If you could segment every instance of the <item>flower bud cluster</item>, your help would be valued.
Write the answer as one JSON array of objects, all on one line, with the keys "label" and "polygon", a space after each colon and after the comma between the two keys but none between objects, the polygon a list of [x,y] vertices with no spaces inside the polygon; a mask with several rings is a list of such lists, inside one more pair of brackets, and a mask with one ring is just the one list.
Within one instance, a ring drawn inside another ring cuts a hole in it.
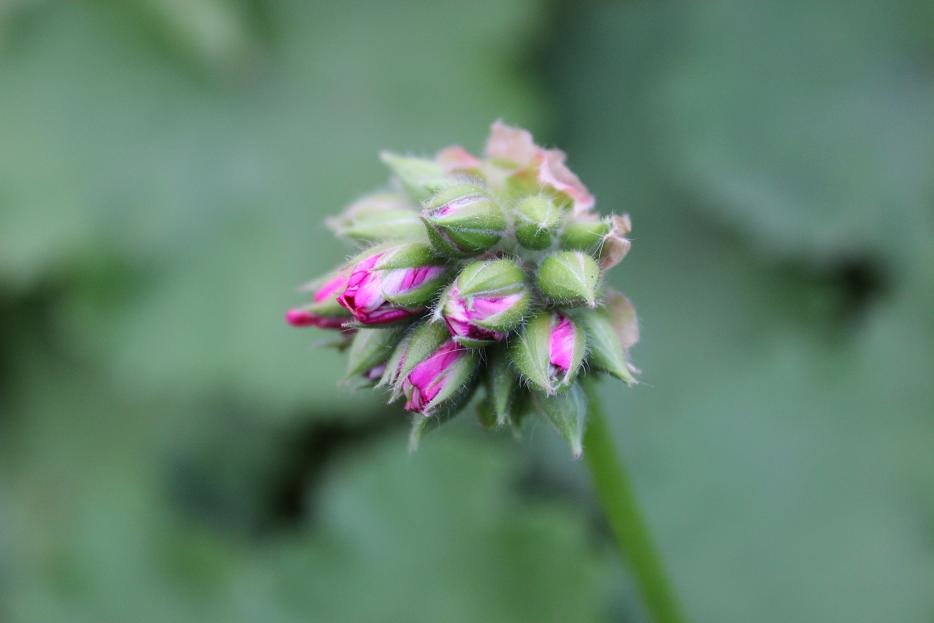
[{"label": "flower bud cluster", "polygon": [[404,400],[404,408],[415,414],[411,440],[414,447],[425,432],[456,415],[473,401],[483,425],[518,429],[527,415],[540,414],[566,438],[576,456],[581,452],[587,405],[578,384],[583,375],[608,374],[631,384],[636,383],[628,350],[639,340],[635,311],[626,297],[603,286],[605,274],[628,253],[631,224],[628,215],[599,216],[593,209],[594,197],[566,165],[563,151],[538,147],[529,132],[495,122],[482,159],[457,146],[442,149],[432,160],[384,153],[381,158],[393,173],[393,188],[361,198],[327,224],[338,235],[362,247],[358,254],[310,286],[312,302],[286,312],[289,324],[340,330],[344,338],[338,344],[348,348],[347,381],[357,387],[386,387],[392,400]]}]

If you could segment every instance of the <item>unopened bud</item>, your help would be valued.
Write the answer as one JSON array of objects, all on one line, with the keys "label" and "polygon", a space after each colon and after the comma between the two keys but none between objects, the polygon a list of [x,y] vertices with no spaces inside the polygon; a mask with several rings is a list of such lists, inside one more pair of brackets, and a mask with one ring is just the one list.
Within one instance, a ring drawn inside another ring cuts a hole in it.
[{"label": "unopened bud", "polygon": [[543,196],[533,196],[522,201],[515,207],[515,234],[518,241],[521,245],[529,249],[540,250],[548,248],[552,243],[557,230],[563,219],[563,210],[550,199]]},{"label": "unopened bud", "polygon": [[357,331],[350,345],[345,380],[359,386],[371,386],[376,384],[384,373],[387,361],[402,337],[402,330],[398,328],[385,328],[373,329],[365,328]]},{"label": "unopened bud", "polygon": [[530,319],[512,347],[511,358],[514,366],[533,386],[549,395],[553,395],[560,389],[567,386],[573,381],[581,366],[586,348],[586,339],[584,333],[568,316],[555,312],[544,312]]},{"label": "unopened bud", "polygon": [[412,157],[407,157],[385,151],[380,154],[381,160],[389,167],[404,189],[415,202],[420,202],[427,199],[450,183],[445,176],[445,172],[442,166],[432,160]]},{"label": "unopened bud", "polygon": [[445,266],[437,261],[426,243],[408,243],[400,245],[378,248],[365,254],[353,267],[347,281],[347,287],[338,299],[339,303],[353,314],[358,322],[365,325],[387,324],[412,317],[422,312],[441,286],[446,272]]},{"label": "unopened bud", "polygon": [[530,298],[522,269],[511,259],[474,262],[465,267],[442,298],[441,313],[451,334],[458,343],[467,346],[481,346],[504,339],[508,333],[520,324],[528,308]]},{"label": "unopened bud", "polygon": [[351,204],[341,215],[327,219],[325,224],[337,235],[363,244],[383,241],[407,239],[412,240],[424,238],[425,232],[417,210],[412,200],[402,193],[382,192],[366,196]]},{"label": "unopened bud", "polygon": [[480,187],[467,184],[461,184],[444,189],[435,195],[426,203],[422,213],[422,218],[427,228],[428,233],[437,251],[443,254],[462,257],[478,254],[491,248],[499,241],[506,227],[505,219],[501,209]]},{"label": "unopened bud", "polygon": [[429,416],[462,393],[466,391],[478,364],[476,356],[472,350],[464,348],[452,340],[448,340],[427,357],[412,368],[402,381],[402,391],[406,399],[405,410]]},{"label": "unopened bud", "polygon": [[595,260],[588,254],[578,251],[565,251],[547,257],[540,266],[537,276],[537,284],[542,293],[552,302],[564,306],[573,306],[586,305],[593,308],[596,303],[596,289],[599,276],[599,268]]},{"label": "unopened bud", "polygon": [[390,401],[395,400],[401,393],[401,382],[417,364],[426,358],[450,337],[445,327],[438,323],[425,322],[419,325],[405,335],[396,347],[387,362],[385,370],[377,386],[389,386],[393,392]]}]

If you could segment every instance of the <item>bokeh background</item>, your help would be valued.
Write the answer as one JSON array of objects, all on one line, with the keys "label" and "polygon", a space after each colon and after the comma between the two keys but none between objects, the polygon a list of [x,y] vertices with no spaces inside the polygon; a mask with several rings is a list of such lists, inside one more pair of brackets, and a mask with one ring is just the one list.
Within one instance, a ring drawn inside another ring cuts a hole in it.
[{"label": "bokeh background", "polygon": [[405,453],[406,418],[373,395],[340,389],[341,355],[312,346],[320,334],[286,328],[281,313],[300,299],[293,287],[328,268],[348,251],[321,227],[322,219],[387,179],[375,155],[382,148],[426,154],[454,141],[478,150],[494,118],[531,128],[542,143],[562,146],[603,210],[629,212],[635,225],[633,251],[612,278],[638,305],[643,339],[633,352],[645,380],[638,388],[604,387],[612,428],[689,621],[934,621],[934,5],[926,0],[725,2],[474,0],[467,2],[316,2],[301,0],[1,0],[0,5],[0,619],[11,623],[192,621],[453,622],[646,620],[625,568],[616,558],[584,471],[545,424],[533,423],[521,442],[481,430],[470,414],[428,438],[414,457]]}]

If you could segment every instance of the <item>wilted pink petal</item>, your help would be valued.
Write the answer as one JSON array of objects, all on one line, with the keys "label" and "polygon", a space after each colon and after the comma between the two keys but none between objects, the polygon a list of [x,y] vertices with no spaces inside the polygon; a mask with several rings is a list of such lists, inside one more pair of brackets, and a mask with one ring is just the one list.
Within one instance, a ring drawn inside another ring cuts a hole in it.
[{"label": "wilted pink petal", "polygon": [[560,315],[556,317],[557,323],[553,326],[550,337],[550,363],[563,373],[571,368],[573,358],[576,335],[576,329],[572,322],[566,317]]},{"label": "wilted pink petal", "polygon": [[594,198],[576,175],[565,165],[566,155],[563,151],[557,149],[541,150],[538,156],[539,169],[538,178],[541,184],[552,188],[569,196],[574,202],[574,209],[576,213],[589,211],[595,204]]},{"label": "wilted pink petal", "polygon": [[454,145],[444,148],[437,153],[434,160],[447,172],[463,170],[473,170],[481,167],[481,161],[464,148],[459,145]]},{"label": "wilted pink petal", "polygon": [[498,120],[492,124],[485,150],[486,156],[493,159],[507,161],[513,163],[518,167],[522,168],[530,164],[541,149],[535,144],[531,133],[526,130],[509,126]]},{"label": "wilted pink petal", "polygon": [[611,218],[611,230],[604,238],[599,261],[601,269],[606,270],[618,264],[628,253],[632,243],[625,237],[631,230],[631,222],[628,215],[613,215]]},{"label": "wilted pink petal", "polygon": [[402,384],[403,391],[407,399],[405,409],[413,412],[424,413],[430,408],[433,400],[445,386],[448,380],[452,366],[466,354],[466,350],[459,346],[452,340],[448,340],[437,349],[434,353],[414,367]]}]

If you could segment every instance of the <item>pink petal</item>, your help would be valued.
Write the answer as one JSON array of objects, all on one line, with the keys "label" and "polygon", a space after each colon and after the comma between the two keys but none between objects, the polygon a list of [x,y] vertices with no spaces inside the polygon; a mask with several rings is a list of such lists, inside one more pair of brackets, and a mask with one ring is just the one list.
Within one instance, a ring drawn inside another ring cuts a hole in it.
[{"label": "pink petal", "polygon": [[574,200],[574,207],[575,213],[588,211],[594,206],[595,202],[594,198],[576,175],[565,166],[566,155],[563,151],[555,149],[541,151],[539,155],[539,171],[538,178],[540,183],[566,194]]},{"label": "pink petal", "polygon": [[438,266],[424,266],[411,268],[397,269],[385,271],[381,278],[381,292],[387,295],[395,296],[407,293],[420,287],[427,282],[437,278],[444,272],[444,267]]},{"label": "pink petal", "polygon": [[553,326],[550,338],[550,363],[563,371],[570,369],[573,358],[576,334],[575,327],[568,318],[559,315],[557,317],[557,324]]},{"label": "pink petal", "polygon": [[434,160],[447,172],[462,170],[470,170],[480,168],[482,162],[465,149],[458,145],[453,145],[444,148],[437,153]]},{"label": "pink petal", "polygon": [[314,302],[318,303],[326,301],[336,297],[346,288],[348,279],[346,272],[335,276],[318,288],[313,297]]},{"label": "pink petal", "polygon": [[498,120],[492,124],[485,150],[487,158],[509,161],[521,168],[530,164],[541,149],[535,144],[531,133],[526,130],[509,126]]}]

